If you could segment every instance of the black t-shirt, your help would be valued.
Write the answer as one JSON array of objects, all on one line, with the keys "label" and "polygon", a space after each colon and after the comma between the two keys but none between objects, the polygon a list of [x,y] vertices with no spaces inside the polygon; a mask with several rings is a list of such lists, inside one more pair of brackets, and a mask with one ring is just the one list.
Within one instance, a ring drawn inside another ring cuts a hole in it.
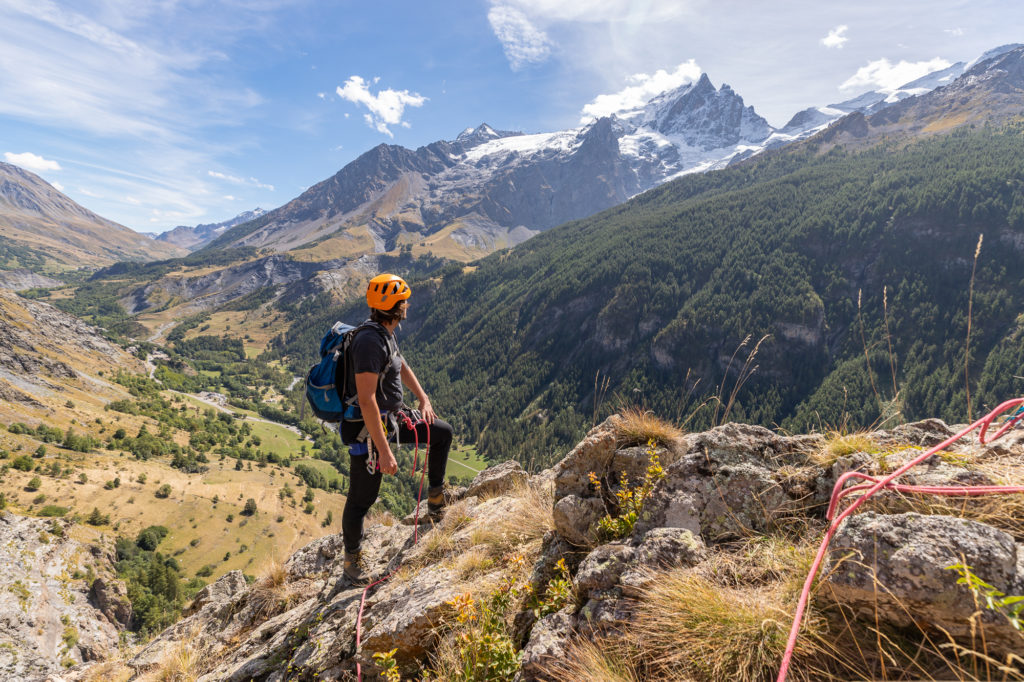
[{"label": "black t-shirt", "polygon": [[[377,385],[376,398],[379,409],[387,411],[400,407],[403,402],[403,393],[401,379],[401,371],[403,359],[394,336],[378,323],[366,322],[366,327],[358,331],[353,338],[347,354],[351,359],[352,380],[350,385],[351,395],[355,393],[355,374],[368,372],[383,376]],[[389,346],[392,361],[388,364]]]}]

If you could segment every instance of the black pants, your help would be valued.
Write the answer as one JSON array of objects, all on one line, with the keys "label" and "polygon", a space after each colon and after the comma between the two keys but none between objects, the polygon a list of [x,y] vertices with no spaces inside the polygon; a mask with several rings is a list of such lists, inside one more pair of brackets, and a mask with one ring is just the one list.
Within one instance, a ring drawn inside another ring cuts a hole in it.
[{"label": "black pants", "polygon": [[[367,456],[350,456],[350,483],[342,518],[343,541],[346,551],[353,552],[359,549],[363,528],[364,517],[377,499],[382,479],[382,473],[379,468],[372,474],[366,469]],[[425,447],[429,434],[430,447],[428,455],[428,479],[430,487],[438,487],[444,484],[446,466],[453,435],[453,428],[446,422],[438,419],[432,424],[420,423],[416,425],[415,432],[404,425],[399,425],[399,441],[404,445],[412,445],[417,437],[421,448]]]}]

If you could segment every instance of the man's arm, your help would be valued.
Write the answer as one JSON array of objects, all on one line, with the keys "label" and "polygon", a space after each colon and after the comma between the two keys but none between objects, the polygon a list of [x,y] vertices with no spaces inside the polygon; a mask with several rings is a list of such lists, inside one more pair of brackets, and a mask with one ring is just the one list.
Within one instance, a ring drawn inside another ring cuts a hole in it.
[{"label": "man's arm", "polygon": [[396,474],[398,469],[397,461],[389,446],[380,418],[380,412],[376,399],[376,392],[378,381],[378,375],[371,372],[355,373],[355,378],[358,402],[368,432],[379,457],[378,462],[382,472],[388,474]]},{"label": "man's arm", "polygon": [[412,392],[416,397],[419,403],[419,409],[422,414],[423,418],[428,424],[432,424],[436,418],[436,415],[432,408],[429,398],[419,383],[415,375],[403,358],[401,372],[401,380]]}]

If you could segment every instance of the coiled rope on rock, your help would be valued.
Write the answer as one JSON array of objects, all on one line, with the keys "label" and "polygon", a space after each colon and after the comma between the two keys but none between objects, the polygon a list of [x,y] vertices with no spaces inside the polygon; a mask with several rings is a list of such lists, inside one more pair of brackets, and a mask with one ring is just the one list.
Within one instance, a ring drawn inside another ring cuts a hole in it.
[{"label": "coiled rope on rock", "polygon": [[[881,489],[888,489],[902,492],[966,497],[971,496],[1024,493],[1024,486],[920,486],[896,484],[895,479],[980,427],[978,438],[979,444],[986,445],[1000,438],[1024,417],[1024,398],[1016,398],[1004,402],[987,414],[959,432],[906,463],[891,473],[881,478],[875,478],[859,472],[848,472],[839,477],[833,489],[827,514],[829,525],[802,589],[776,682],[785,682],[799,633],[801,622],[809,600],[812,587],[830,543],[840,524]],[[990,438],[986,439],[986,432],[994,420],[1005,412],[1016,407],[1023,408],[1008,419]],[[858,492],[864,492],[854,502],[837,514],[840,502],[849,495]],[[848,488],[843,487],[847,482],[854,479],[868,481]]]}]

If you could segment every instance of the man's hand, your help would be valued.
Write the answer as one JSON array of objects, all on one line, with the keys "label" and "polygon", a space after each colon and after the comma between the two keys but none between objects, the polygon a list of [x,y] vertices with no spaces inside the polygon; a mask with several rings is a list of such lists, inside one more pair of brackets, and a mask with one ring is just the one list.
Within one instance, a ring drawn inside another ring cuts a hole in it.
[{"label": "man's hand", "polygon": [[389,448],[380,454],[379,463],[381,471],[385,474],[393,475],[397,473],[398,469],[398,464],[394,455]]},{"label": "man's hand", "polygon": [[420,410],[423,420],[429,424],[433,424],[437,416],[432,407],[430,400],[425,396],[419,401],[420,405]]}]

